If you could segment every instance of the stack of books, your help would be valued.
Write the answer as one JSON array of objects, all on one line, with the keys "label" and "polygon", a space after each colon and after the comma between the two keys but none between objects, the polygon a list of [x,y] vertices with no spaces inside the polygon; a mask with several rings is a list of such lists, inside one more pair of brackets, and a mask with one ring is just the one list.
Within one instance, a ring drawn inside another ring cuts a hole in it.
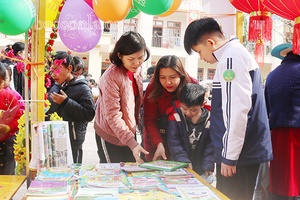
[{"label": "stack of books", "polygon": [[67,200],[72,199],[72,195],[74,192],[75,188],[75,184],[67,181],[57,181],[33,180],[30,184],[30,185],[26,193],[26,199],[29,200],[49,199],[54,200]]},{"label": "stack of books", "polygon": [[30,184],[28,189],[26,193],[26,200],[50,199],[53,200],[69,200],[73,198],[76,192],[76,181],[74,180],[75,174],[76,176],[74,169],[67,167],[58,167],[54,168],[49,168],[38,171],[36,176],[34,180]]},{"label": "stack of books", "polygon": [[49,168],[39,171],[35,180],[31,182],[26,195],[27,200],[91,200],[96,200],[139,199],[144,200],[153,199],[168,199],[172,200],[183,199],[219,200],[220,198],[214,194],[212,190],[201,182],[185,169],[187,163],[168,161],[155,161],[143,164],[131,163],[101,163],[94,166],[87,166],[89,167],[80,166],[60,168]]}]

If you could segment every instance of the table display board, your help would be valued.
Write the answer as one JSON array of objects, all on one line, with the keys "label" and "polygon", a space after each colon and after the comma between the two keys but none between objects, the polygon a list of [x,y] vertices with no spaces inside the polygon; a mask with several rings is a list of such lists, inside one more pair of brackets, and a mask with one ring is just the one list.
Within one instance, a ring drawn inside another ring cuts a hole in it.
[{"label": "table display board", "polygon": [[0,198],[3,200],[8,200],[12,199],[12,198],[24,182],[26,178],[26,176],[6,175],[0,175]]},{"label": "table display board", "polygon": [[[53,200],[58,199],[62,200],[107,199],[113,200],[138,199],[163,199],[176,200],[191,199],[218,200],[229,199],[223,194],[207,182],[190,168],[183,168],[170,172],[162,170],[144,170],[144,167],[139,169],[139,165],[135,163],[128,163],[125,169],[126,163],[101,163],[94,166],[91,165],[87,166],[73,165],[70,167],[58,167],[45,169],[38,172],[36,178],[30,185],[26,194],[26,200],[46,199]],[[56,184],[49,184],[52,180]]]}]

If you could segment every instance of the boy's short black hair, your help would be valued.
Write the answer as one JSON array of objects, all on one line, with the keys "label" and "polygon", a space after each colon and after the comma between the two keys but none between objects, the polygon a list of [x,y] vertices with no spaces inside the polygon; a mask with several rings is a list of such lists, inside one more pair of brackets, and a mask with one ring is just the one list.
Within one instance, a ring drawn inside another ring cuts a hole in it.
[{"label": "boy's short black hair", "polygon": [[148,68],[147,71],[147,75],[153,75],[155,70],[155,66],[152,66]]},{"label": "boy's short black hair", "polygon": [[193,83],[187,83],[182,89],[180,93],[179,98],[180,102],[184,104],[188,107],[197,106],[202,106],[204,102],[205,97],[205,93],[206,91],[201,85]]},{"label": "boy's short black hair", "polygon": [[97,84],[96,83],[95,79],[89,79],[89,82],[93,85]]},{"label": "boy's short black hair", "polygon": [[200,43],[203,36],[206,35],[214,33],[221,33],[223,36],[223,33],[217,21],[212,18],[206,17],[194,21],[189,24],[185,31],[184,40],[184,47],[186,51],[189,55],[192,54],[192,47]]}]

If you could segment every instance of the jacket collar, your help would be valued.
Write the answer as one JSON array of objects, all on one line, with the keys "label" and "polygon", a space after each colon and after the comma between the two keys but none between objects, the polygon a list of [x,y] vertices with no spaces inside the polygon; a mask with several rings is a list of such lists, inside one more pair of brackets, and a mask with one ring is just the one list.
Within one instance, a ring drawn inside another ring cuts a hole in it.
[{"label": "jacket collar", "polygon": [[230,47],[233,45],[236,45],[234,44],[239,43],[239,39],[236,37],[235,37],[231,39],[226,43],[214,52],[213,51],[213,56],[215,57],[218,62],[222,56],[224,52],[225,51]]}]

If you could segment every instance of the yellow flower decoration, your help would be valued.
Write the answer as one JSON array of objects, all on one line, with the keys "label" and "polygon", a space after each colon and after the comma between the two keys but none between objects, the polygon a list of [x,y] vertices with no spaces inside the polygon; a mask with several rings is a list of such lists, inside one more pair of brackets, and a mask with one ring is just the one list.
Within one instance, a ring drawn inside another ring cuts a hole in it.
[{"label": "yellow flower decoration", "polygon": [[49,109],[51,104],[49,100],[47,100],[49,99],[45,100],[44,105],[44,113],[46,113]]},{"label": "yellow flower decoration", "polygon": [[46,108],[50,108],[50,106],[51,104],[49,100],[45,100],[45,106]]},{"label": "yellow flower decoration", "polygon": [[53,121],[63,121],[63,118],[59,116],[56,112],[52,113],[50,116],[50,120]]},{"label": "yellow flower decoration", "polygon": [[[20,118],[18,121],[18,126],[19,130],[16,136],[15,142],[13,148],[14,146],[14,158],[17,163],[16,167],[15,168],[15,173],[16,175],[20,175],[26,164],[26,136],[25,117],[25,112]],[[30,119],[30,112],[29,114],[29,121]]]}]

